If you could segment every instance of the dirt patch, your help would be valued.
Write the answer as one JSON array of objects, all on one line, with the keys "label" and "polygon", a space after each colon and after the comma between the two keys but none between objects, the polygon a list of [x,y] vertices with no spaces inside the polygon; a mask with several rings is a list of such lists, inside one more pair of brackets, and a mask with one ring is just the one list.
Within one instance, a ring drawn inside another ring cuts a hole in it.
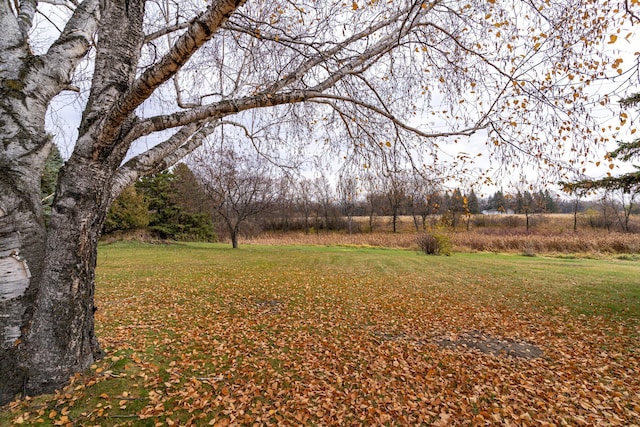
[{"label": "dirt patch", "polygon": [[529,359],[533,359],[542,357],[544,353],[541,349],[530,343],[523,341],[518,341],[507,338],[496,337],[489,334],[478,331],[471,331],[466,333],[453,335],[436,339],[428,339],[420,337],[414,337],[404,333],[393,333],[376,331],[371,334],[374,341],[380,344],[383,342],[408,342],[417,345],[422,345],[432,343],[444,348],[478,350],[484,353],[499,356],[505,356]]},{"label": "dirt patch", "polygon": [[440,346],[446,348],[476,349],[488,354],[499,355],[529,359],[539,358],[543,356],[543,351],[539,348],[532,344],[524,341],[518,341],[506,338],[495,337],[488,334],[477,331],[471,331],[466,333],[451,337],[440,339],[435,342]]},{"label": "dirt patch", "polygon": [[281,312],[285,305],[283,301],[278,300],[260,299],[255,299],[254,302],[255,306],[263,313],[276,314]]}]

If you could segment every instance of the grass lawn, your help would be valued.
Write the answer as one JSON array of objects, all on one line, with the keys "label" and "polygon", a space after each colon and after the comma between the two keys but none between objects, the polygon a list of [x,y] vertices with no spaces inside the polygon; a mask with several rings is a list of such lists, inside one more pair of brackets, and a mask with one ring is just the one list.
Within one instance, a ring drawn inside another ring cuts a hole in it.
[{"label": "grass lawn", "polygon": [[56,394],[15,402],[0,412],[0,425],[163,425],[474,425],[499,424],[640,425],[640,261],[548,258],[487,254],[456,254],[450,257],[429,257],[410,250],[311,246],[243,246],[235,251],[227,245],[205,244],[144,245],[133,242],[101,246],[96,281],[97,333],[108,356]]}]

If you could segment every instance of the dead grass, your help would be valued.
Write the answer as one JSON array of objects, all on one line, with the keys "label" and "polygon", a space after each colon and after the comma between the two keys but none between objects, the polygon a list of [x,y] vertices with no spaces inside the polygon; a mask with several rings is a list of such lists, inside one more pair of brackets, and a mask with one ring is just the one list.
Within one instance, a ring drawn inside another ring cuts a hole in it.
[{"label": "dead grass", "polygon": [[[493,252],[539,254],[584,254],[599,255],[622,254],[640,254],[640,234],[634,233],[609,232],[605,230],[581,227],[577,232],[573,232],[573,217],[569,215],[554,214],[530,217],[531,229],[526,231],[523,215],[500,216],[487,216],[471,219],[471,224],[482,224],[482,226],[471,225],[467,232],[466,223],[461,224],[455,231],[449,228],[441,229],[449,235],[455,252]],[[389,218],[378,218],[378,231],[350,234],[339,232],[314,232],[307,234],[300,232],[278,233],[265,233],[240,243],[276,245],[311,245],[401,248],[418,250],[417,239],[420,232],[416,232],[411,217],[400,217],[399,233],[392,233],[389,228]],[[366,220],[360,217],[359,221]]]}]

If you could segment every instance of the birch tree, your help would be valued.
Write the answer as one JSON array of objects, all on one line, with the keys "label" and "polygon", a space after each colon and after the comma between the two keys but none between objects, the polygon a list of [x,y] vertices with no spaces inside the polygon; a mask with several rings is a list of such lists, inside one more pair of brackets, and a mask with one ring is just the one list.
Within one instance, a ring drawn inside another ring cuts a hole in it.
[{"label": "birch tree", "polygon": [[[0,2],[0,184],[0,399],[3,403],[20,391],[31,394],[49,391],[64,384],[71,375],[88,367],[103,354],[94,332],[94,283],[98,237],[111,202],[138,178],[168,168],[208,139],[217,139],[220,125],[242,128],[257,151],[274,158],[317,147],[355,160],[384,155],[391,143],[402,148],[417,169],[447,157],[446,144],[482,131],[499,160],[520,163],[518,155],[552,165],[568,150],[574,162],[601,138],[588,114],[593,101],[587,85],[612,73],[624,77],[622,59],[605,57],[601,45],[626,36],[615,32],[626,15],[613,1],[532,1],[472,0],[313,2],[269,0],[156,1],[136,0],[7,0]],[[60,97],[76,91],[81,111],[78,121],[60,128],[77,128],[72,149],[59,176],[48,224],[43,219],[40,182],[44,163],[55,141],[47,134],[47,114],[55,113]],[[55,23],[46,32],[44,17]]]}]

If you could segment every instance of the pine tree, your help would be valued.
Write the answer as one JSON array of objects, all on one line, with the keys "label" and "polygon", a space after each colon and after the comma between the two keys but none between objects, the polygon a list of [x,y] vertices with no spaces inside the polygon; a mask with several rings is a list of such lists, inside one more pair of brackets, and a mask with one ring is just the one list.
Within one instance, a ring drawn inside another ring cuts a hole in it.
[{"label": "pine tree", "polygon": [[472,189],[467,197],[467,203],[468,209],[470,214],[479,214],[480,212],[480,207],[478,198],[474,191]]},{"label": "pine tree", "polygon": [[143,193],[149,207],[150,217],[149,228],[156,236],[163,239],[216,241],[216,237],[214,232],[211,214],[199,206],[198,194],[202,194],[203,190],[193,178],[193,173],[184,165],[177,168],[177,173],[170,171],[164,171],[142,179],[136,184],[136,188]]}]

